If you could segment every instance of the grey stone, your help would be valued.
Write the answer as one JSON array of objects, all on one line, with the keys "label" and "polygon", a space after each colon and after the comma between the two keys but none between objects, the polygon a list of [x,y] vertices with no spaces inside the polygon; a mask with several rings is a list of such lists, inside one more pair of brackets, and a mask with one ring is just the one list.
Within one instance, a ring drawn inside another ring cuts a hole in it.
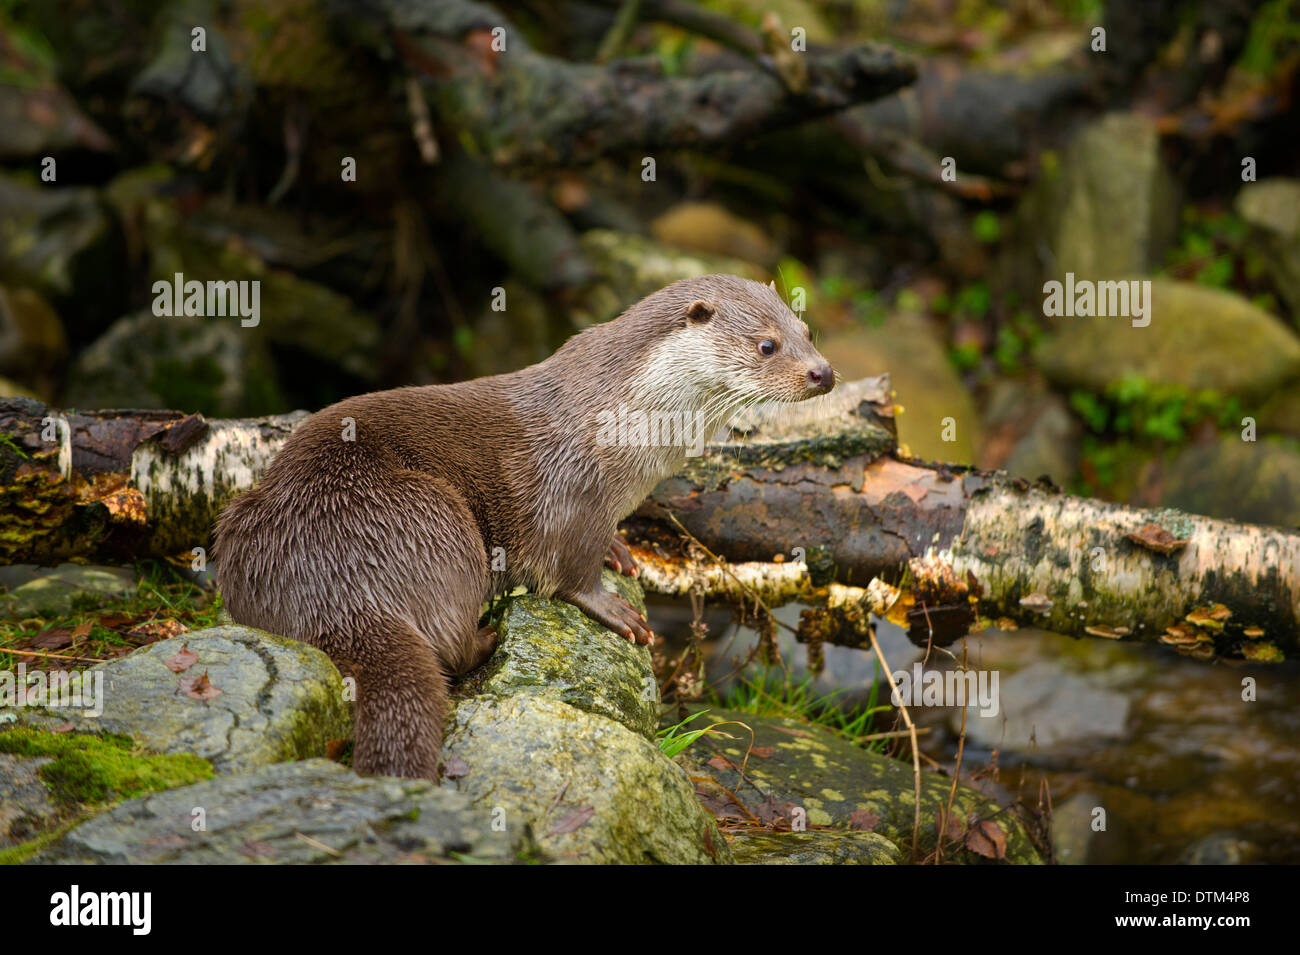
[{"label": "grey stone", "polygon": [[457,705],[448,726],[443,756],[449,784],[469,797],[478,808],[502,810],[510,832],[530,826],[542,851],[564,862],[632,864],[649,863],[677,864],[730,863],[733,857],[713,821],[698,803],[686,774],[653,743],[613,720],[586,712],[543,695],[525,693],[503,698],[490,696],[467,699]]},{"label": "grey stone", "polygon": [[[473,806],[465,796],[427,781],[389,778],[363,778],[328,760],[315,759],[296,763],[284,763],[130,800],[75,828],[33,860],[39,863],[104,864],[245,864],[434,863],[463,861],[511,863],[530,854],[524,830],[495,831],[489,809]],[[204,829],[195,829],[196,811],[201,810]]]},{"label": "grey stone", "polygon": [[[526,595],[513,599],[498,626],[499,637],[496,652],[480,673],[465,687],[468,692],[505,697],[521,693],[544,695],[588,712],[614,719],[633,731],[653,740],[658,717],[658,687],[654,677],[648,648],[635,645],[598,624],[573,605]],[[615,589],[644,612],[644,603],[640,588],[621,575],[606,570],[603,579],[609,589]]]},{"label": "grey stone", "polygon": [[1243,185],[1236,200],[1236,210],[1253,228],[1250,240],[1260,253],[1260,259],[1290,312],[1292,325],[1300,325],[1300,180],[1273,178]]},{"label": "grey stone", "polygon": [[1046,169],[1025,200],[1020,210],[1023,238],[1019,252],[1038,272],[1041,278],[1063,281],[1067,271],[1082,279],[1114,279],[1157,269],[1176,237],[1178,225],[1178,188],[1161,157],[1160,137],[1150,120],[1133,114],[1113,113],[1094,121],[1077,133],[1068,146],[1059,152],[1059,167]]},{"label": "grey stone", "polygon": [[821,830],[798,832],[767,832],[742,830],[731,839],[731,848],[738,864],[763,865],[896,865],[901,863],[901,853],[897,846],[883,835],[872,832]]},{"label": "grey stone", "polygon": [[9,594],[0,596],[0,611],[5,616],[19,620],[31,617],[53,618],[69,614],[75,611],[94,608],[110,601],[130,597],[136,593],[137,585],[135,574],[131,569],[73,564],[65,564],[52,568],[40,569],[28,564],[6,568],[1,583],[12,588]]},{"label": "grey stone", "polygon": [[26,757],[0,753],[0,849],[9,847],[32,838],[48,827],[59,816],[59,811],[45,783],[38,775],[39,768],[53,761],[51,757]]},{"label": "grey stone", "polygon": [[[117,733],[130,737],[147,750],[158,753],[191,753],[209,760],[217,773],[241,772],[268,763],[324,755],[328,741],[351,736],[351,717],[339,673],[324,653],[308,645],[240,626],[219,626],[168,639],[142,648],[128,656],[91,668],[90,674],[103,673],[103,712],[96,719],[75,708],[18,709],[19,722],[44,730],[69,721],[75,733]],[[180,678],[207,675],[210,684],[223,692],[209,700],[195,700],[177,689]],[[178,675],[163,663],[186,647],[198,656],[198,661]]]},{"label": "grey stone", "polygon": [[999,676],[1000,713],[984,717],[974,706],[968,710],[966,724],[967,739],[978,745],[1008,752],[1021,752],[1089,739],[1122,738],[1125,734],[1130,703],[1127,696],[1099,685],[1100,681],[1065,671],[1056,662],[1037,662],[1015,673]]}]

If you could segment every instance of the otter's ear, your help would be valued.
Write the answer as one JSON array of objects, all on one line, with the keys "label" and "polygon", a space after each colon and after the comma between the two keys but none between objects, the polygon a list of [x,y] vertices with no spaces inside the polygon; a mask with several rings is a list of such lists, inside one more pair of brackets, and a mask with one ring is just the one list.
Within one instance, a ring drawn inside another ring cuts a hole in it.
[{"label": "otter's ear", "polygon": [[713,304],[702,300],[694,300],[686,310],[686,314],[689,320],[696,323],[703,323],[709,321],[714,315],[716,310]]}]

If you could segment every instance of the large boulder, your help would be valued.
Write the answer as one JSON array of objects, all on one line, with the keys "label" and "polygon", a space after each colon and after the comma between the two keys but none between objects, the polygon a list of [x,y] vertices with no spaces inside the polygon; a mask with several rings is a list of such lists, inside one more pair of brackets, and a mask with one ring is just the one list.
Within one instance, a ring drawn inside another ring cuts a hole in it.
[{"label": "large boulder", "polygon": [[[193,754],[209,761],[218,774],[240,772],[271,763],[324,755],[329,741],[351,736],[351,717],[339,674],[324,653],[305,644],[233,624],[197,631],[149,645],[124,657],[87,670],[91,688],[102,678],[102,713],[94,717],[86,707],[16,707],[17,725],[49,730],[56,728],[82,734],[112,734],[129,738],[148,753]],[[182,681],[199,677],[204,684],[187,693]]]},{"label": "large boulder", "polygon": [[238,317],[157,316],[148,310],[122,317],[77,356],[70,368],[62,403],[74,408],[166,408],[200,412],[211,416],[236,417],[265,412],[282,404],[268,354],[259,339],[240,327]]},{"label": "large boulder", "polygon": [[1135,114],[1114,113],[1101,118],[1082,128],[1065,149],[1046,158],[1039,179],[1018,210],[1017,232],[1020,240],[1010,247],[1026,281],[1026,292],[1047,279],[1063,281],[1068,271],[1080,279],[1112,279],[1158,269],[1176,238],[1179,221],[1178,188],[1161,158],[1159,135],[1151,121]]},{"label": "large boulder", "polygon": [[521,694],[509,697],[468,698],[455,708],[444,744],[444,772],[453,778],[444,783],[469,796],[474,805],[486,810],[500,810],[511,832],[530,825],[543,852],[567,862],[634,864],[702,864],[731,862],[731,854],[713,820],[697,801],[687,775],[652,742],[612,720],[539,695]]},{"label": "large boulder", "polygon": [[[654,742],[659,703],[649,652],[604,628],[567,603],[523,596],[512,599],[500,622],[498,648],[490,662],[461,686],[443,745],[444,782],[469,795],[476,805],[502,810],[508,826],[530,826],[542,850],[562,860],[598,863],[707,863],[732,861],[727,844],[698,802],[686,774]],[[606,571],[603,580],[639,607],[644,606],[640,587],[628,578]]]},{"label": "large boulder", "polygon": [[1099,393],[1133,375],[1155,384],[1180,386],[1190,391],[1208,389],[1222,394],[1250,399],[1266,397],[1285,384],[1300,378],[1300,339],[1277,318],[1234,293],[1180,281],[1154,279],[1151,286],[1150,325],[1135,328],[1126,318],[1063,318],[1055,334],[1035,353],[1041,368],[1055,385]]},{"label": "large boulder", "polygon": [[1300,328],[1300,180],[1275,178],[1243,185],[1236,200],[1236,210],[1252,228],[1250,242],[1258,251],[1260,260],[1290,313],[1292,324]]},{"label": "large boulder", "polygon": [[[634,732],[653,740],[659,716],[658,687],[653,674],[649,651],[597,625],[578,608],[570,604],[523,594],[511,601],[498,626],[498,643],[492,658],[463,684],[460,693],[504,697],[520,694],[539,695],[572,705],[578,709],[617,721]],[[604,580],[644,613],[642,589],[625,577],[606,570]]]},{"label": "large boulder", "polygon": [[130,800],[79,826],[35,859],[41,863],[100,864],[350,864],[477,862],[512,863],[533,857],[523,828],[503,830],[494,825],[490,812],[450,789],[420,780],[360,777],[333,762],[315,759],[281,764]]}]

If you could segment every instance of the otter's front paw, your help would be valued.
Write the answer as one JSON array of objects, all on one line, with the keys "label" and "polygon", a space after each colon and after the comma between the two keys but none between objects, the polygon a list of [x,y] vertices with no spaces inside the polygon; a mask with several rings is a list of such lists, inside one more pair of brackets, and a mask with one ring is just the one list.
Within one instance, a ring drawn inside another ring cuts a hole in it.
[{"label": "otter's front paw", "polygon": [[654,636],[643,616],[622,597],[597,585],[593,591],[582,594],[563,596],[564,600],[576,606],[594,620],[637,644],[647,645],[653,642]]},{"label": "otter's front paw", "polygon": [[635,562],[628,547],[619,535],[615,535],[612,539],[604,559],[604,564],[611,569],[627,576],[637,576],[637,570]]}]

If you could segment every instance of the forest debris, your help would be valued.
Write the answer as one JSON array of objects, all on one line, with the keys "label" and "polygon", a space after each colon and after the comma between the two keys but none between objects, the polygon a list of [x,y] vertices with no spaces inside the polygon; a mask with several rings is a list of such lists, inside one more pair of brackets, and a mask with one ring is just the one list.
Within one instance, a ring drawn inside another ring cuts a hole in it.
[{"label": "forest debris", "polygon": [[175,655],[163,661],[164,665],[169,669],[176,673],[182,672],[195,664],[199,659],[197,653],[189,649],[185,644],[180,651]]},{"label": "forest debris", "polygon": [[1054,604],[1051,598],[1044,594],[1039,592],[1034,592],[1019,600],[1019,605],[1029,610],[1045,616],[1049,614]]},{"label": "forest debris", "polygon": [[966,848],[986,858],[998,860],[1006,859],[1006,834],[999,825],[991,820],[982,820],[970,828],[966,835],[965,844]]},{"label": "forest debris", "polygon": [[1172,554],[1182,549],[1189,543],[1189,539],[1176,537],[1167,530],[1157,524],[1148,522],[1136,531],[1126,533],[1125,537],[1134,543],[1149,550],[1166,555]]},{"label": "forest debris", "polygon": [[1195,626],[1219,631],[1223,630],[1224,622],[1232,616],[1232,611],[1222,604],[1217,603],[1211,606],[1196,608],[1184,618],[1187,622]]},{"label": "forest debris", "polygon": [[189,698],[206,702],[220,695],[224,692],[210,682],[208,673],[206,669],[201,675],[195,676],[181,677],[178,683],[178,691],[182,693]]},{"label": "forest debris", "polygon": [[1085,626],[1085,632],[1091,635],[1108,639],[1122,639],[1128,632],[1126,628],[1119,628],[1124,630],[1124,634],[1117,629],[1102,625]]}]

